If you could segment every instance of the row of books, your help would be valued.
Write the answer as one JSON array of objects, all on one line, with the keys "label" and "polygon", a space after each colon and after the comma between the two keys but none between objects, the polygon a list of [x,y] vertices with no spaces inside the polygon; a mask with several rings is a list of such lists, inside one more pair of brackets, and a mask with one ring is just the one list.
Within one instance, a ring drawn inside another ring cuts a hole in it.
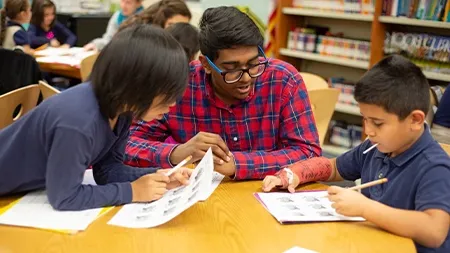
[{"label": "row of books", "polygon": [[332,77],[328,79],[328,83],[331,88],[334,88],[339,90],[340,92],[337,103],[340,104],[344,104],[354,106],[358,106],[357,102],[354,98],[354,91],[355,87],[353,82],[348,81],[343,78],[339,77]]},{"label": "row of books", "polygon": [[439,63],[450,63],[450,37],[439,36],[427,34],[396,32],[386,33],[384,45],[385,54],[402,54],[408,57],[421,60],[433,61]]},{"label": "row of books", "polygon": [[363,129],[362,126],[349,124],[343,121],[339,121],[331,120],[330,125],[330,134],[329,143],[333,145],[348,148],[352,148],[357,146],[361,144],[362,134]]},{"label": "row of books", "polygon": [[450,0],[383,0],[382,15],[401,17],[401,16],[418,19],[424,20],[428,20],[450,22]]},{"label": "row of books", "polygon": [[342,57],[342,58],[360,60],[370,60],[370,42],[366,41],[350,39],[305,33],[298,30],[289,32],[287,49],[310,52],[314,52],[323,55]]},{"label": "row of books", "polygon": [[374,6],[375,0],[293,0],[292,6],[305,9],[314,9],[328,11],[335,11],[340,12],[351,13],[372,14],[374,11]]}]

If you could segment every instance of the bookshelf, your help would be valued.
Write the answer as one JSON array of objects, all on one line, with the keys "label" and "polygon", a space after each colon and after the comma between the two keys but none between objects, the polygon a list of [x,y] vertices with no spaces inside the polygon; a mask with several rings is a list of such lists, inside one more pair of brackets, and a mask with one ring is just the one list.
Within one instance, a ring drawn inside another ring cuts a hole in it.
[{"label": "bookshelf", "polygon": [[433,21],[427,20],[422,20],[414,19],[403,17],[381,16],[379,16],[379,21],[383,23],[390,24],[406,25],[410,26],[427,27],[443,29],[450,29],[450,22]]},{"label": "bookshelf", "polygon": [[373,15],[346,13],[333,12],[329,11],[312,10],[304,9],[289,7],[285,7],[282,9],[282,13],[290,15],[306,16],[311,17],[317,17],[335,19],[351,20],[368,22],[372,22],[373,18]]},{"label": "bookshelf", "polygon": [[[288,62],[292,64],[302,71],[318,74],[325,78],[339,75],[344,77],[351,76],[350,80],[354,81],[364,74],[365,71],[378,62],[385,56],[384,49],[384,43],[387,31],[397,29],[401,31],[408,31],[412,29],[416,32],[428,33],[445,35],[450,33],[450,22],[445,22],[413,19],[404,17],[382,16],[383,1],[375,1],[374,13],[370,15],[305,9],[292,7],[292,0],[278,0],[277,16],[279,17],[276,26],[277,32],[275,36],[275,57]],[[335,30],[344,32],[349,37],[370,40],[370,61],[354,60],[338,57],[288,49],[288,35],[291,30],[296,27],[304,27],[311,24],[316,25],[328,26],[332,30],[333,26],[337,27]],[[344,104],[337,104],[334,111],[339,113],[339,117],[346,115],[354,122],[358,122],[363,123],[361,117],[358,107]],[[439,73],[427,71],[423,71],[426,77],[431,81],[444,82],[450,82],[450,74]],[[338,155],[348,150],[348,149],[330,145],[324,145],[323,148],[326,153]],[[362,34],[359,38],[358,34]]]},{"label": "bookshelf", "polygon": [[326,63],[334,64],[344,66],[355,68],[363,69],[367,70],[369,67],[369,62],[366,61],[356,60],[347,59],[339,57],[331,56],[326,56],[315,53],[306,52],[302,51],[292,50],[284,48],[280,48],[279,51],[280,51],[280,55],[286,56],[315,61]]}]

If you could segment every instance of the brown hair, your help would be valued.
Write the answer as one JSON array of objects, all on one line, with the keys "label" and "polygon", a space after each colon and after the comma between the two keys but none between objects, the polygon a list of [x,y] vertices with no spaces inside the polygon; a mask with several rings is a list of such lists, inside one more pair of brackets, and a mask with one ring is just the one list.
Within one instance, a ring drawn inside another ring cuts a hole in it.
[{"label": "brown hair", "polygon": [[26,11],[29,6],[29,4],[28,0],[5,0],[3,8],[1,9],[0,16],[0,46],[1,46],[5,38],[7,26],[6,21],[7,16],[10,19],[15,19],[17,15],[23,11]]},{"label": "brown hair", "polygon": [[[50,0],[33,0],[32,9],[32,15],[31,24],[32,24],[37,27],[41,27],[44,19],[44,9],[47,8],[52,7],[54,10],[56,15],[56,7],[54,3]],[[53,27],[56,19],[56,17],[55,18],[50,25],[50,28]]]},{"label": "brown hair", "polygon": [[180,0],[161,0],[158,2],[153,4],[140,13],[132,16],[125,20],[121,26],[120,25],[119,31],[125,28],[134,24],[153,24],[159,26],[163,28],[167,20],[172,17],[176,15],[181,15],[187,17],[191,19],[192,15],[184,1]]}]

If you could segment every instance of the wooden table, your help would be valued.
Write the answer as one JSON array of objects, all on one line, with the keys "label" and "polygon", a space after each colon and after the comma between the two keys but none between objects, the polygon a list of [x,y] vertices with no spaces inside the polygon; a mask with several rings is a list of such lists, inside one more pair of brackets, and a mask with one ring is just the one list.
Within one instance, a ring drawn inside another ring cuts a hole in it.
[{"label": "wooden table", "polygon": [[[196,253],[209,252],[250,252],[258,253],[267,252],[280,253],[296,245],[323,253],[330,252],[336,253],[369,252],[416,252],[412,240],[396,236],[381,230],[366,222],[353,223],[349,222],[318,223],[287,225],[280,225],[257,201],[253,195],[254,192],[260,191],[261,181],[252,182],[223,182],[208,200],[203,203],[198,203],[171,221],[159,227],[150,229],[128,229],[112,226],[106,224],[118,210],[117,208],[94,222],[86,231],[73,235],[66,235],[34,229],[0,226],[0,253],[25,252],[72,252],[95,253],[156,252]],[[312,184],[303,189],[324,189],[324,185]],[[9,200],[0,199],[0,206],[5,205]]]},{"label": "wooden table", "polygon": [[81,72],[79,67],[64,64],[52,63],[48,63],[38,62],[38,63],[40,67],[41,71],[56,74],[62,76],[74,78],[82,80],[81,79]]}]

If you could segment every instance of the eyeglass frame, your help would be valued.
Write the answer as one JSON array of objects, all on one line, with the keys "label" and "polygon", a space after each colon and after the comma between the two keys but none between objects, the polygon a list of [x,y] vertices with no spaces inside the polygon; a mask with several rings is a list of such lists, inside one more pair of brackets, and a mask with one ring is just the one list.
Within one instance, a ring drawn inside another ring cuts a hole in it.
[{"label": "eyeglass frame", "polygon": [[[223,71],[216,66],[209,58],[208,56],[205,56],[206,59],[213,69],[222,75],[224,82],[228,84],[231,84],[239,82],[244,74],[245,73],[246,73],[252,78],[256,78],[262,75],[265,71],[267,67],[268,61],[268,60],[263,50],[260,46],[258,46],[258,50],[262,55],[264,57],[264,61],[260,62],[256,65],[253,66],[264,65],[264,70],[260,74],[256,76],[252,76],[249,71],[250,68],[236,70],[230,71]],[[229,73],[235,72],[239,72],[237,71],[241,71],[241,75],[240,76],[237,80],[232,82],[228,82],[225,78],[225,75]]]}]

